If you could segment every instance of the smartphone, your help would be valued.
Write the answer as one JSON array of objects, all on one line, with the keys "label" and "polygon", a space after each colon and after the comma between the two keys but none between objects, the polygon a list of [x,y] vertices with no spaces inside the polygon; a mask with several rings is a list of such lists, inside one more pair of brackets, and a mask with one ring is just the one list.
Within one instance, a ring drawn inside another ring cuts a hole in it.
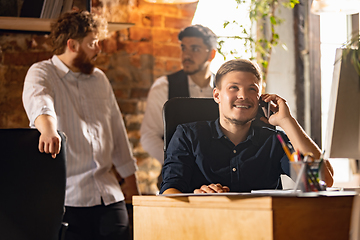
[{"label": "smartphone", "polygon": [[270,109],[271,102],[265,103],[267,102],[265,102],[261,99],[260,98],[259,105],[262,109],[265,117],[268,119],[269,119],[269,118],[273,112]]},{"label": "smartphone", "polygon": [[270,109],[270,103],[266,103],[261,98],[259,101],[259,106],[257,115],[255,119],[252,123],[252,126],[261,127],[265,127],[273,129],[277,129],[272,125],[261,120],[259,119],[262,117],[264,117],[268,119],[271,116],[272,112]]}]

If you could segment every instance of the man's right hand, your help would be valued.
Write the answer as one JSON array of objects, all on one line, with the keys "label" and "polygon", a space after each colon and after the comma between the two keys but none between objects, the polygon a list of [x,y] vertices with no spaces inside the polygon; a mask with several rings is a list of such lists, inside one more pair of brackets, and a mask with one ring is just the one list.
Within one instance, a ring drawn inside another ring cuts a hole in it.
[{"label": "man's right hand", "polygon": [[36,118],[35,123],[36,128],[40,131],[41,134],[39,140],[39,145],[38,147],[40,152],[50,153],[54,159],[55,157],[56,159],[56,155],[59,154],[61,146],[61,138],[57,131],[57,124],[56,119],[49,115],[41,115]]},{"label": "man's right hand", "polygon": [[61,138],[57,132],[55,131],[56,132],[47,133],[43,133],[40,135],[39,142],[39,151],[41,152],[50,153],[54,159],[55,157],[56,159],[56,155],[59,154],[61,146]]}]

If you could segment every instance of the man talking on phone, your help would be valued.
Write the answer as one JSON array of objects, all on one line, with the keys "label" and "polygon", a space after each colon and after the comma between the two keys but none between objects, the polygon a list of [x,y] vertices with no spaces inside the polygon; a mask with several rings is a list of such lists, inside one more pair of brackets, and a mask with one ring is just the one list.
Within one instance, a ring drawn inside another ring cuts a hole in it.
[{"label": "man talking on phone", "polygon": [[[319,147],[313,142],[293,117],[285,100],[276,94],[261,94],[261,72],[258,65],[248,60],[239,59],[226,62],[219,69],[215,77],[215,88],[212,96],[219,106],[219,119],[212,121],[205,121],[183,124],[178,126],[170,142],[166,152],[166,157],[162,171],[163,179],[160,194],[193,193],[249,192],[253,190],[266,189],[281,189],[281,183],[280,174],[289,174],[289,161],[277,137],[279,133],[287,144],[291,145],[302,153],[312,153],[314,158],[318,159],[321,155]],[[270,107],[273,114],[266,113],[269,118],[261,117],[264,122],[280,127],[284,130],[275,130],[275,129],[252,124],[258,112],[259,104],[261,100],[267,105],[271,103]],[[323,168],[324,180],[328,187],[333,185],[333,171],[329,162],[324,160]]]}]

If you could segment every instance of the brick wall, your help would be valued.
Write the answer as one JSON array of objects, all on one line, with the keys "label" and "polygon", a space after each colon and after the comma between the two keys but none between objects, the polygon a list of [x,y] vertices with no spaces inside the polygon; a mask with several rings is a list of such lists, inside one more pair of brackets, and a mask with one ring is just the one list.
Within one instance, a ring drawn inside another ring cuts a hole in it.
[{"label": "brick wall", "polygon": [[[156,192],[156,179],[161,167],[156,160],[150,158],[142,148],[139,142],[140,135],[139,131],[146,103],[146,99],[149,88],[157,77],[173,72],[181,68],[180,55],[181,54],[177,36],[180,29],[190,25],[196,9],[197,3],[189,4],[168,5],[147,3],[142,0],[93,0],[93,6],[92,11],[106,16],[108,21],[119,22],[127,22],[136,23],[133,27],[110,33],[109,38],[101,42],[102,51],[97,60],[97,66],[105,72],[112,85],[124,118],[134,155],[138,162],[139,170],[137,174],[139,179],[141,192],[147,194],[152,194]],[[0,128],[7,128],[28,127],[28,120],[23,108],[21,98],[24,78],[29,67],[36,62],[52,57],[47,35],[43,33],[6,31],[0,31]]]}]

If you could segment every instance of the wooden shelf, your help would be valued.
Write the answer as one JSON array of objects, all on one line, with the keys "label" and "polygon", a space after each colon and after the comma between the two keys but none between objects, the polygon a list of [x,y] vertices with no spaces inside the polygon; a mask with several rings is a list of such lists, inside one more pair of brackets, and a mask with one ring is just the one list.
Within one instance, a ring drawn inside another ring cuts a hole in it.
[{"label": "wooden shelf", "polygon": [[[46,19],[34,18],[12,17],[0,17],[0,29],[13,30],[27,31],[31,31],[50,32],[50,25],[53,20],[54,22],[54,19]],[[118,31],[123,29],[128,28],[134,25],[133,23],[120,23],[109,22],[108,25],[108,29],[111,33],[113,31]]]}]

